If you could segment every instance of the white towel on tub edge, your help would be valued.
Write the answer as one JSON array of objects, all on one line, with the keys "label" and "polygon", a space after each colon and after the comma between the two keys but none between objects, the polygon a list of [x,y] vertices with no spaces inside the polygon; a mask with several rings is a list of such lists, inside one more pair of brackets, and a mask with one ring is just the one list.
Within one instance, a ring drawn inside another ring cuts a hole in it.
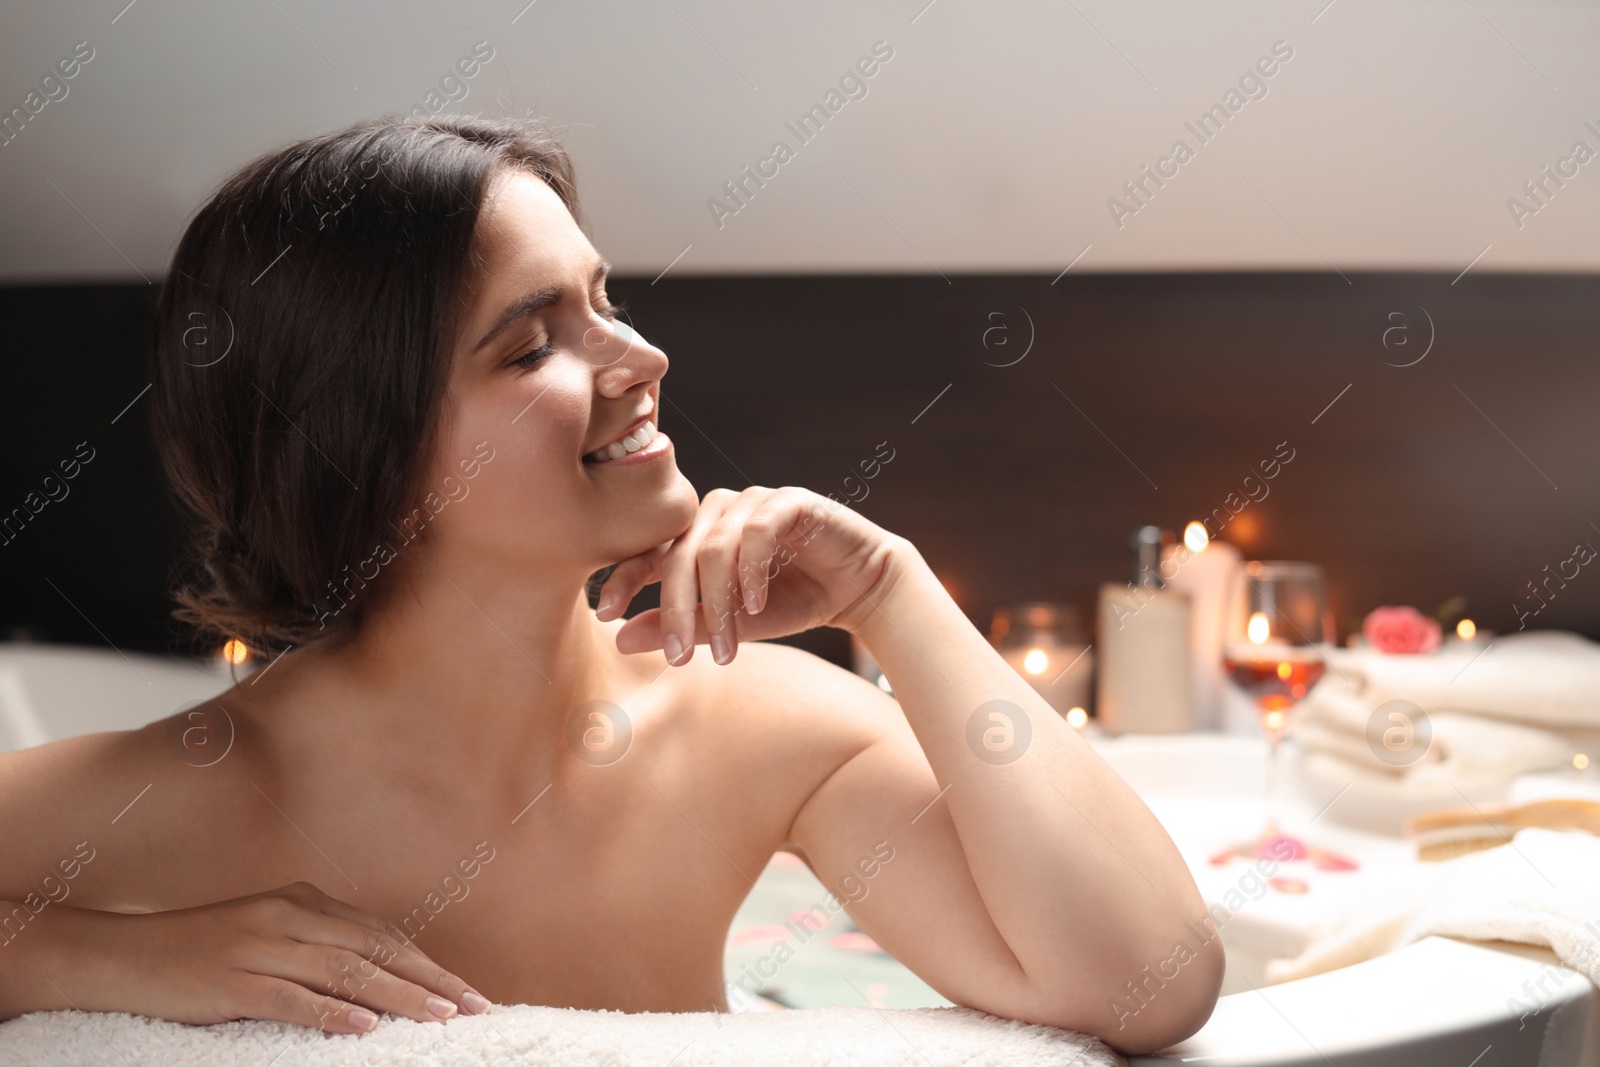
[{"label": "white towel on tub edge", "polygon": [[620,1013],[521,1005],[498,1006],[485,1015],[459,1016],[442,1025],[386,1016],[369,1035],[326,1035],[309,1028],[253,1019],[197,1027],[125,1013],[33,1012],[0,1025],[0,1062],[53,1067],[130,1067],[210,1067],[221,1064],[251,1067],[316,1067],[360,1063],[395,1065],[559,1065],[565,1067],[729,1067],[875,1064],[924,1067],[928,1064],[996,1065],[1071,1064],[1075,1067],[1112,1067],[1126,1062],[1095,1036],[1008,1020],[965,1008],[878,1009],[840,1006],[766,1013]]}]

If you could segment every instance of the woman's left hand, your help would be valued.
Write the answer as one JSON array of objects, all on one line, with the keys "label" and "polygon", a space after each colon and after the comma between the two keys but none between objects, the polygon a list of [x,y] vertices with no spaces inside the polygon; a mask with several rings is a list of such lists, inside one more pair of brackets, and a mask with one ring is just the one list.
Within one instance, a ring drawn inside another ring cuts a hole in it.
[{"label": "woman's left hand", "polygon": [[597,617],[603,621],[618,617],[644,585],[661,581],[661,606],[629,619],[617,633],[617,648],[627,654],[663,649],[670,664],[688,664],[695,644],[710,643],[717,663],[731,661],[739,641],[778,637],[825,625],[851,629],[871,611],[875,593],[908,554],[909,542],[886,531],[845,506],[801,487],[752,487],[740,492],[720,487],[706,494],[690,527],[677,538],[620,562],[602,588]]}]

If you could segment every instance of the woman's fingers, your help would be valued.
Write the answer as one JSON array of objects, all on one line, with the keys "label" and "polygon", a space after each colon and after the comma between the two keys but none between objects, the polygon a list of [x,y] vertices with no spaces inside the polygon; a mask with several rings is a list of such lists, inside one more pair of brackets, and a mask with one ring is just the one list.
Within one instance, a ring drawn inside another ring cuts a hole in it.
[{"label": "woman's fingers", "polygon": [[747,613],[753,616],[763,608],[770,582],[775,578],[780,567],[794,558],[791,544],[804,536],[797,529],[798,504],[795,495],[783,488],[766,495],[746,518],[743,528],[740,552],[740,576]]},{"label": "woman's fingers", "polygon": [[453,1001],[411,981],[399,977],[373,958],[370,950],[346,947],[352,939],[330,930],[311,943],[287,936],[276,942],[262,973],[295,982],[319,993],[368,1008],[378,1013],[388,1013],[421,1022],[442,1022],[457,1015],[459,1009]]},{"label": "woman's fingers", "polygon": [[669,663],[681,666],[690,662],[694,648],[699,595],[697,556],[701,542],[727,506],[738,494],[724,487],[707,492],[689,528],[671,544],[661,561],[661,601],[660,614],[662,647]]},{"label": "woman's fingers", "polygon": [[[625,654],[637,654],[660,650],[665,651],[663,635],[668,629],[662,620],[661,608],[650,608],[630,619],[617,634],[618,649]],[[707,630],[703,613],[696,611],[693,644],[708,644],[710,635]],[[744,631],[748,629],[743,623],[735,622],[735,626]],[[744,641],[752,639],[746,631],[740,635]]]},{"label": "woman's fingers", "polygon": [[376,1028],[381,1011],[423,1021],[443,1021],[461,1013],[475,1014],[490,1008],[464,982],[424,955],[392,924],[331,897],[306,881],[263,892],[190,908],[128,916],[80,910],[83,935],[103,944],[90,969],[92,981],[79,1003],[89,1010],[124,1010],[170,1020],[201,1025],[244,1018],[277,1020],[338,1033],[359,1034]]},{"label": "woman's fingers", "polygon": [[[335,946],[355,952],[424,989],[452,1001],[465,1015],[488,1011],[488,1001],[457,976],[444,969],[424,953],[399,927],[327,894],[310,883],[295,883],[279,893],[300,908],[277,920],[282,934],[300,941]],[[422,1015],[407,1012],[410,1017],[422,1019]]]},{"label": "woman's fingers", "polygon": [[[461,979],[440,967],[393,927],[392,932],[363,923],[314,911],[303,911],[283,929],[284,936],[303,944],[345,954],[338,959],[336,988],[320,987],[337,996],[419,1021],[447,1020],[458,1012],[475,1013],[466,1003],[466,994],[473,991]],[[372,991],[368,997],[354,995],[357,990],[367,989],[370,982]]]},{"label": "woman's fingers", "polygon": [[313,990],[297,982],[267,975],[251,975],[230,999],[230,1013],[239,1017],[283,1022],[305,1026],[336,1034],[362,1034],[375,1029],[379,1021],[377,1015],[368,1009]]},{"label": "woman's fingers", "polygon": [[[767,603],[773,579],[805,552],[816,552],[811,543],[827,522],[812,493],[795,487],[770,489],[756,486],[739,493],[724,488],[709,491],[688,530],[671,543],[654,571],[661,583],[661,606],[630,618],[617,633],[617,649],[628,655],[661,649],[672,665],[686,664],[696,643],[708,643],[719,665],[732,661],[739,641],[786,634],[810,628],[827,598],[815,579],[798,566],[785,579],[782,598],[776,609]],[[644,572],[641,563],[632,572]]]},{"label": "woman's fingers", "polygon": [[609,621],[620,616],[640,590],[660,578],[660,564],[668,545],[659,545],[619,563],[602,586],[595,616],[602,621]]},{"label": "woman's fingers", "polygon": [[736,617],[745,605],[741,580],[741,551],[744,527],[749,517],[772,491],[761,487],[752,487],[729,501],[701,539],[695,553],[703,620],[715,662],[725,665],[735,657],[738,640]]}]

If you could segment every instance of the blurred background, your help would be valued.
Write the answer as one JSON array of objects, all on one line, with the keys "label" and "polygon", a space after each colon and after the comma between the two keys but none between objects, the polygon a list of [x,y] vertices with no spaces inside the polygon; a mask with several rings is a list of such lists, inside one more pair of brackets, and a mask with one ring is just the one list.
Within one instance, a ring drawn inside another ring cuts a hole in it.
[{"label": "blurred background", "polygon": [[[1341,638],[1377,605],[1404,604],[1500,632],[1555,627],[1600,637],[1600,582],[1586,573],[1537,600],[1534,587],[1582,543],[1597,544],[1600,344],[1600,74],[1592,60],[1600,13],[1592,6],[1363,2],[970,4],[633,4],[251,5],[121,1],[103,5],[9,5],[1,38],[0,281],[1,470],[0,626],[8,637],[160,652],[183,648],[165,597],[175,526],[151,447],[144,393],[150,312],[177,236],[222,177],[268,148],[382,113],[462,111],[542,117],[558,128],[574,158],[592,240],[615,266],[611,293],[672,360],[662,412],[695,487],[799,484],[841,500],[914,541],[980,627],[1005,603],[1053,601],[1091,628],[1097,587],[1131,577],[1133,530],[1202,520],[1246,557],[1319,561]],[[38,505],[42,480],[80,447],[93,454],[65,498]],[[837,632],[805,640],[841,663],[850,655]],[[1277,478],[1245,482],[1261,461],[1293,451]],[[893,453],[868,479],[860,464]]]}]

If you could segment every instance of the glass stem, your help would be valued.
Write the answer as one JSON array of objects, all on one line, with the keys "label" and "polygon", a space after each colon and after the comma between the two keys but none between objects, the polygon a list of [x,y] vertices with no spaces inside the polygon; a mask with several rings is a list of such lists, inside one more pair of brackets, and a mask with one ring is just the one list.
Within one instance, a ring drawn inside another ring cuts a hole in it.
[{"label": "glass stem", "polygon": [[1269,835],[1275,835],[1279,832],[1278,811],[1279,752],[1283,730],[1270,730],[1269,737],[1269,749],[1266,772],[1265,804],[1267,815],[1267,823],[1266,830]]}]

